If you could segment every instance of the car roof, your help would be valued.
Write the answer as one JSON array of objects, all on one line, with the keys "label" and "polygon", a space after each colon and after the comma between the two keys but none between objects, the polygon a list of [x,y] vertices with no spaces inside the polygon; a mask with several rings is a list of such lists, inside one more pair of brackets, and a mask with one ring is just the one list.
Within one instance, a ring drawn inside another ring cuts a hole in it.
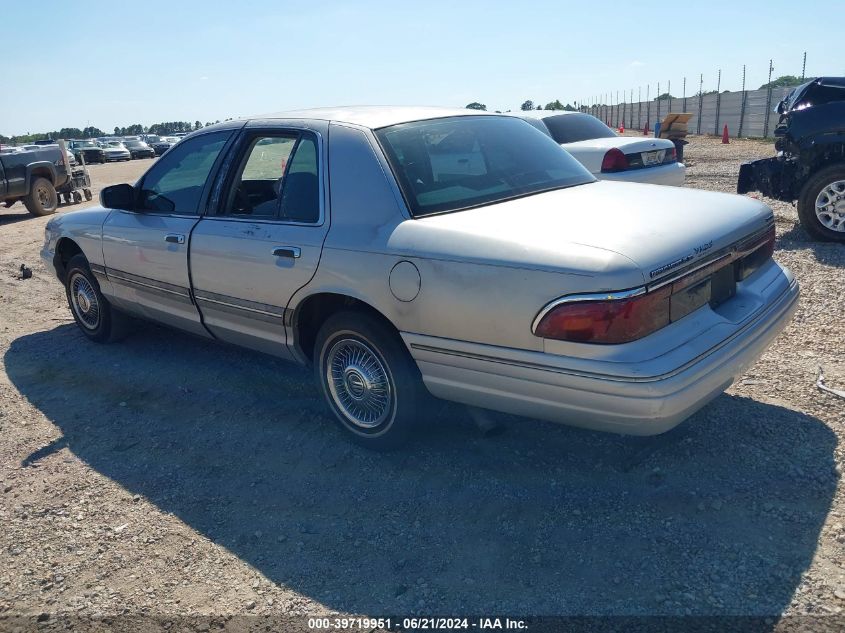
[{"label": "car roof", "polygon": [[351,124],[374,129],[397,124],[428,119],[457,116],[496,115],[485,111],[470,110],[461,108],[452,108],[425,106],[338,106],[297,110],[273,113],[250,117],[244,117],[248,120],[285,119],[300,119],[323,120]]},{"label": "car roof", "polygon": [[516,111],[507,113],[522,118],[543,119],[555,116],[577,114],[580,112],[576,111],[554,110],[533,110],[521,111]]}]

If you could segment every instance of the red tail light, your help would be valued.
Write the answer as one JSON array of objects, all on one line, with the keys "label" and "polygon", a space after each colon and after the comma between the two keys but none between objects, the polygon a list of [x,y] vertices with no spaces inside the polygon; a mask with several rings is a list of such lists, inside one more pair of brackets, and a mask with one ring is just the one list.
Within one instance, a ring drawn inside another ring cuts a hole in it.
[{"label": "red tail light", "polygon": [[629,163],[627,158],[621,150],[617,148],[612,148],[606,152],[602,161],[601,172],[615,172],[627,170],[629,167]]},{"label": "red tail light", "polygon": [[709,303],[714,308],[735,295],[737,281],[742,281],[764,266],[772,257],[775,241],[775,231],[773,227],[741,243],[732,250],[686,273],[664,281],[659,280],[650,286],[604,295],[581,295],[564,297],[548,305],[537,317],[532,331],[539,337],[576,342],[606,344],[627,343],[647,336]]},{"label": "red tail light", "polygon": [[670,305],[671,285],[657,291],[629,298],[600,301],[583,301],[562,304],[552,309],[542,317],[535,329],[535,334],[542,337],[581,342],[612,344],[625,343],[641,338],[669,324],[670,320]]}]

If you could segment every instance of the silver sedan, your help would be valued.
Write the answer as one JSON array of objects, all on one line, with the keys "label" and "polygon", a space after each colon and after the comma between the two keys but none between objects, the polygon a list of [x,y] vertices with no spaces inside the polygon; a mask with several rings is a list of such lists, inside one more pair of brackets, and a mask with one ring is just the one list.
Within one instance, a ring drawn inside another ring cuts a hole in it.
[{"label": "silver sedan", "polygon": [[550,138],[519,118],[458,110],[370,107],[300,111],[224,123],[190,134],[150,168],[137,184],[104,188],[100,208],[64,214],[48,222],[42,255],[65,286],[71,311],[83,334],[97,343],[115,340],[127,332],[131,316],[157,321],[203,337],[229,342],[311,366],[329,409],[352,439],[374,448],[394,447],[425,419],[425,404],[432,396],[486,408],[613,432],[648,435],[671,429],[724,390],[753,363],[789,321],[797,305],[798,284],[772,257],[775,239],[772,211],[762,203],[738,196],[650,185],[599,181]]}]

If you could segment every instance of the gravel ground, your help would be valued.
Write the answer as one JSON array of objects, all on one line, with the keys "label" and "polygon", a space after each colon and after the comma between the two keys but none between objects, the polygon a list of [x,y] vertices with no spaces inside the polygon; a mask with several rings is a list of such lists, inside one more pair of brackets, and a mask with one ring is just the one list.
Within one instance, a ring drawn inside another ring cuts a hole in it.
[{"label": "gravel ground", "polygon": [[[30,217],[19,204],[0,214],[0,616],[157,614],[173,616],[318,613],[397,614],[836,614],[845,606],[845,504],[840,483],[845,402],[816,388],[820,365],[830,386],[845,390],[845,247],[809,241],[790,205],[771,201],[778,221],[777,260],[791,267],[803,286],[803,300],[793,323],[754,367],[725,394],[678,428],[657,438],[627,438],[501,416],[504,433],[484,438],[461,408],[446,405],[421,439],[402,453],[370,454],[347,443],[322,410],[308,372],[270,358],[147,325],[122,344],[99,346],[88,343],[72,324],[61,287],[37,258],[46,219]],[[689,186],[733,192],[740,161],[774,153],[770,143],[694,138],[686,150]],[[95,187],[135,179],[149,161],[92,167]],[[33,267],[32,279],[16,278],[21,262]]]}]

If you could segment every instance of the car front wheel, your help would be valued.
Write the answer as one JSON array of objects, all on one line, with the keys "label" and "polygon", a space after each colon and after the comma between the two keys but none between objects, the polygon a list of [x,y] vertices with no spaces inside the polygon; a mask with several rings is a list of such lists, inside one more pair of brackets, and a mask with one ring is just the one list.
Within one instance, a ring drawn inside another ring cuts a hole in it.
[{"label": "car front wheel", "polygon": [[84,255],[79,254],[71,258],[66,269],[65,284],[68,303],[74,319],[85,336],[94,342],[112,342],[123,338],[128,331],[129,319],[123,314],[115,310],[101,293],[98,282],[92,273]]},{"label": "car front wheel", "polygon": [[798,200],[798,213],[802,225],[809,234],[816,239],[827,241],[845,242],[845,163],[828,167],[815,174],[804,186]]},{"label": "car front wheel", "polygon": [[424,391],[418,370],[397,333],[379,320],[367,314],[355,312],[342,312],[329,317],[317,335],[314,364],[315,376],[325,399],[335,418],[351,439],[362,446],[375,450],[388,450],[403,444],[412,432],[425,399]]}]

